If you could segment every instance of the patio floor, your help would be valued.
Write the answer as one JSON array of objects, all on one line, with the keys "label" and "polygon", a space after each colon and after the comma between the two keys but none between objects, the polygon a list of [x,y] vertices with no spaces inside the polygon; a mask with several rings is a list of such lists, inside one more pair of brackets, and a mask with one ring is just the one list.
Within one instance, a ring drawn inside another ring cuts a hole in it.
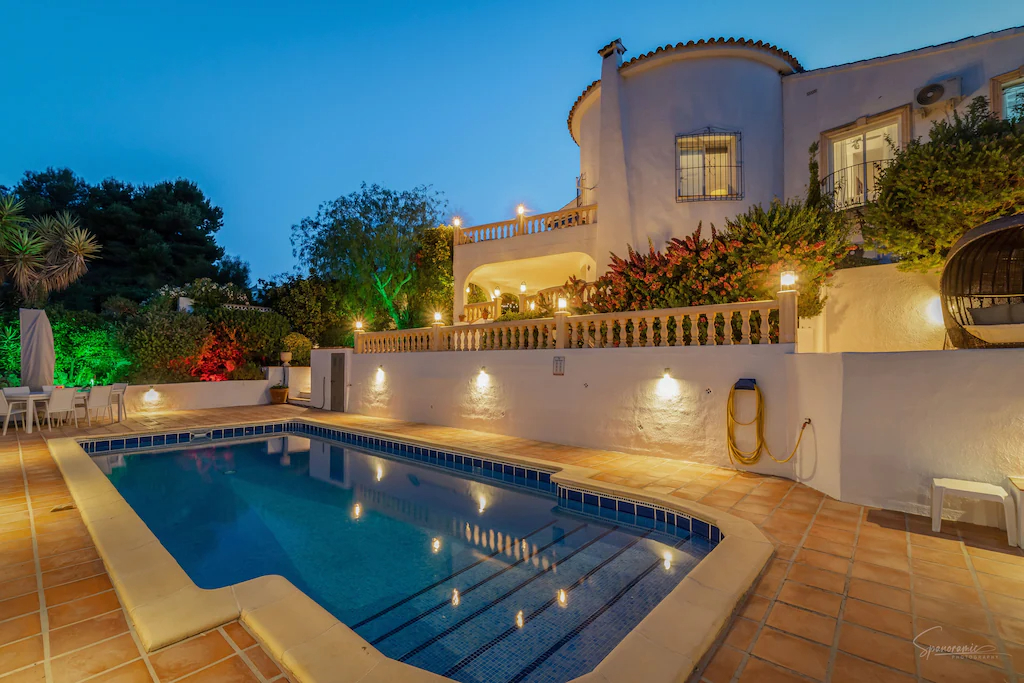
[{"label": "patio floor", "polygon": [[[107,434],[232,424],[305,415],[336,424],[501,454],[510,453],[598,469],[597,479],[698,501],[755,522],[776,544],[776,555],[705,668],[691,678],[691,683],[822,681],[836,683],[904,681],[1024,683],[1024,554],[1006,544],[1005,533],[989,528],[945,521],[942,534],[932,534],[928,518],[840,503],[805,486],[787,480],[687,462],[549,444],[493,434],[282,406],[264,406],[130,416],[126,422],[7,436],[0,440],[0,683],[28,681],[259,681],[286,680],[273,663],[237,622],[147,655],[142,652],[76,510],[52,513],[52,507],[71,501],[43,439],[59,435]],[[967,658],[915,648],[914,637],[922,646],[973,647]]]}]

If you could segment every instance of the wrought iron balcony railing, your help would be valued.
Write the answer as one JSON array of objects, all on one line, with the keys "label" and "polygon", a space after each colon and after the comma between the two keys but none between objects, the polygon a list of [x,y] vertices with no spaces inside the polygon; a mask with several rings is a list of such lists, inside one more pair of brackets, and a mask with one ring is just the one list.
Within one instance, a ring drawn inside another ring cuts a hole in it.
[{"label": "wrought iron balcony railing", "polygon": [[878,181],[883,170],[892,164],[892,158],[865,162],[837,170],[821,180],[822,193],[833,196],[835,208],[841,210],[863,205],[875,201],[878,194]]}]

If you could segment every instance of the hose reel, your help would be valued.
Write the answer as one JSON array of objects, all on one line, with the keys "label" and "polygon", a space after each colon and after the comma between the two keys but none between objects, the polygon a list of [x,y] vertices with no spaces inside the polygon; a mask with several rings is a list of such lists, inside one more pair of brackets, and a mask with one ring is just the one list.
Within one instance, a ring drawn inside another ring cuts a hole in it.
[{"label": "hose reel", "polygon": [[[795,456],[799,448],[805,429],[811,422],[810,418],[805,419],[800,429],[797,440],[792,452],[785,459],[778,459],[772,453],[764,436],[765,424],[765,403],[763,395],[755,379],[744,378],[737,381],[730,391],[727,406],[727,425],[728,447],[730,460],[748,466],[755,464],[760,460],[762,451],[777,463],[787,463]],[[737,391],[754,391],[756,400],[756,411],[755,416],[750,422],[741,422],[736,419],[734,398]],[[746,427],[751,425],[755,426],[755,444],[753,450],[745,451],[739,448],[736,441],[736,426]]]}]

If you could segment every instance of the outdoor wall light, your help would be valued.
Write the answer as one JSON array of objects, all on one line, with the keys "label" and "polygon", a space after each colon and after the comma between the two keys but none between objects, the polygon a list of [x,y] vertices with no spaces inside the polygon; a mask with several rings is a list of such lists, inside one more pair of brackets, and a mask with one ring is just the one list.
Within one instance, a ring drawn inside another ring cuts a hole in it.
[{"label": "outdoor wall light", "polygon": [[385,377],[385,373],[382,365],[378,367],[376,374],[376,382],[379,384],[383,383]]},{"label": "outdoor wall light", "polygon": [[670,368],[665,368],[662,375],[663,379],[669,379],[671,376],[670,372]]},{"label": "outdoor wall light", "polygon": [[521,293],[525,293],[527,288],[526,282],[524,280],[520,285],[520,291]]},{"label": "outdoor wall light", "polygon": [[561,311],[565,311],[567,308],[567,299],[564,297],[559,297],[557,302],[558,310]]},{"label": "outdoor wall light", "polygon": [[466,294],[470,294],[471,292],[471,287],[469,286],[467,286],[465,290]]},{"label": "outdoor wall light", "polygon": [[785,271],[781,273],[780,280],[782,286],[787,288],[792,287],[796,284],[797,280],[797,274],[793,271]]},{"label": "outdoor wall light", "polygon": [[517,215],[521,216],[524,215],[525,211],[525,207],[522,203],[517,206],[516,212],[517,210]]},{"label": "outdoor wall light", "polygon": [[476,383],[477,389],[484,389],[490,384],[490,379],[485,367],[481,367],[481,368],[476,378]]},{"label": "outdoor wall light", "polygon": [[495,299],[499,299],[501,295],[501,291],[499,287],[495,287],[493,291],[493,295]]},{"label": "outdoor wall light", "polygon": [[442,318],[442,314],[439,312],[434,312],[434,322],[441,322]]},{"label": "outdoor wall light", "polygon": [[158,401],[159,395],[152,385],[151,385],[144,395],[144,399],[145,403],[150,404],[156,403]]},{"label": "outdoor wall light", "polygon": [[678,397],[681,393],[679,381],[671,377],[670,368],[665,368],[662,377],[658,381],[656,387],[656,394],[659,399],[670,399]]},{"label": "outdoor wall light", "polygon": [[927,319],[932,323],[938,326],[944,325],[942,303],[940,297],[937,295],[930,299],[926,307],[925,311]]}]

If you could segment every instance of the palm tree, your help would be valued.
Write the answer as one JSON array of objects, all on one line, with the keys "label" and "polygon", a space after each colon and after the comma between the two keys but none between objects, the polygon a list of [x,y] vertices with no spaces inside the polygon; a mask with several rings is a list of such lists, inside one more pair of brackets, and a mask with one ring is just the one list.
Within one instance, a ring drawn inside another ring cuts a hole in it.
[{"label": "palm tree", "polygon": [[93,235],[79,225],[78,218],[66,212],[51,216],[29,218],[24,215],[24,203],[9,196],[0,197],[0,285],[9,280],[25,300],[43,302],[50,291],[64,290],[87,272],[87,262],[97,258],[100,247]]}]

